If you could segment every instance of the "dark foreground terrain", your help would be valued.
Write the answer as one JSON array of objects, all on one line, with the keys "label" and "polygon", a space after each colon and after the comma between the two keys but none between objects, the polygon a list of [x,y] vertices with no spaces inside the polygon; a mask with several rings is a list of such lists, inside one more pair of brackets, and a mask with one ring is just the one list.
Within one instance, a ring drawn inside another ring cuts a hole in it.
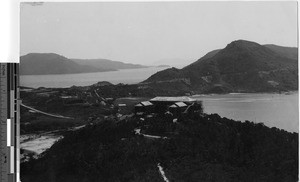
[{"label": "dark foreground terrain", "polygon": [[[138,116],[133,114],[134,104],[148,100],[158,93],[137,85],[113,85],[107,82],[100,82],[91,86],[85,87],[73,87],[62,89],[37,88],[39,89],[21,88],[22,103],[27,107],[21,106],[21,134],[34,134],[57,131],[64,137],[43,153],[38,159],[34,159],[21,163],[21,182],[58,182],[133,181],[140,182],[147,181],[151,182],[164,181],[162,174],[159,169],[161,166],[168,181],[221,181],[285,181],[290,182],[298,181],[298,133],[292,133],[276,128],[270,128],[261,123],[256,124],[248,121],[242,122],[220,117],[216,114],[208,115],[198,112],[181,115],[175,118],[168,115],[155,113]],[[126,108],[120,108],[119,104],[126,104]],[[167,95],[178,95],[174,93],[163,92]],[[68,129],[79,126],[77,131]]]},{"label": "dark foreground terrain", "polygon": [[[162,167],[169,181],[223,181],[298,181],[298,134],[288,132],[275,128],[269,128],[260,123],[256,124],[248,121],[243,123],[214,115],[197,114],[179,117],[176,123],[167,117],[157,116],[142,119],[132,116],[122,120],[106,119],[96,123],[92,123],[77,131],[66,133],[63,139],[56,143],[39,158],[21,164],[21,182],[84,182],[107,181],[134,181],[138,182],[147,181],[164,181],[159,171],[158,164]],[[165,138],[153,138],[143,134],[163,136]],[[140,128],[140,133],[135,131]]]}]

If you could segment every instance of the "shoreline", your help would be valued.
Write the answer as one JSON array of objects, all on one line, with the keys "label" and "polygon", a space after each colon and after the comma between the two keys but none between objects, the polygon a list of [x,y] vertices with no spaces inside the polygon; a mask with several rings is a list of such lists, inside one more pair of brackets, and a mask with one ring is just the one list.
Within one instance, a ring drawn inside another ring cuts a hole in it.
[{"label": "shoreline", "polygon": [[226,95],[236,95],[251,94],[272,94],[285,95],[289,95],[299,93],[299,90],[290,90],[292,91],[287,91],[279,93],[277,92],[238,92],[224,93],[220,93],[204,94],[199,94],[191,95],[191,97],[206,96],[210,96],[219,95],[217,96]]},{"label": "shoreline", "polygon": [[[280,91],[262,92],[237,92],[219,93],[202,93],[190,95],[191,97],[196,96],[200,96],[205,95],[203,96],[210,95],[233,95],[250,94],[284,94],[288,95],[289,94],[297,93],[300,91],[298,90],[289,90],[287,91]],[[41,86],[36,88],[27,86],[21,86],[23,85],[19,86],[22,87],[27,90],[35,90],[42,87],[42,88],[49,89],[69,89],[75,86],[76,87],[90,87],[94,85],[95,84],[91,84],[91,85],[84,86],[80,86],[74,85],[67,87],[47,87]],[[118,86],[119,84],[132,86],[136,85],[140,85],[141,83],[142,82],[136,83],[123,83],[113,84],[109,81],[98,81],[101,82],[108,82],[112,84],[112,86]],[[187,95],[183,95],[181,96],[185,96]],[[144,96],[140,96],[138,97],[142,97]],[[36,75],[31,75],[34,76]],[[95,83],[96,84],[99,82]],[[26,90],[25,92],[27,92]],[[144,97],[146,97],[145,95]]]}]

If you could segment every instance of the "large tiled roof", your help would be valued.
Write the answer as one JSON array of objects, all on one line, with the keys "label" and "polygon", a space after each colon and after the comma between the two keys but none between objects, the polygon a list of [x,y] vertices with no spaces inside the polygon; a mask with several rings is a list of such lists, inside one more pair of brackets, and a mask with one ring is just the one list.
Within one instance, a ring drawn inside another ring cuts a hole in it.
[{"label": "large tiled roof", "polygon": [[176,103],[170,106],[170,107],[174,108],[179,107],[183,107],[187,106],[185,103],[181,102],[176,102]]},{"label": "large tiled roof", "polygon": [[151,101],[160,101],[175,102],[192,102],[196,101],[196,100],[186,96],[181,96],[183,97],[156,97],[150,100]]},{"label": "large tiled roof", "polygon": [[187,106],[185,103],[181,102],[177,102],[174,104],[180,107],[184,107]]},{"label": "large tiled roof", "polygon": [[152,103],[148,101],[143,101],[145,102],[140,102],[139,104],[135,105],[136,107],[149,106],[154,105]]},{"label": "large tiled roof", "polygon": [[154,105],[152,103],[148,101],[143,101],[145,102],[141,102],[142,105],[147,106]]}]

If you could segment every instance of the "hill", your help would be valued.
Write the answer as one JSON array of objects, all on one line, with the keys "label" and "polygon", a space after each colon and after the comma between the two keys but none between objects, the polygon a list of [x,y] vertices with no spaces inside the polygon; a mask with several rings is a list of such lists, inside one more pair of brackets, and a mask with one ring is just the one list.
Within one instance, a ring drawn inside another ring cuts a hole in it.
[{"label": "hill", "polygon": [[57,54],[51,53],[31,53],[20,57],[20,74],[23,75],[37,75],[58,74],[66,74],[79,73],[98,72],[107,71],[111,71],[113,70],[109,69],[98,68],[86,65],[81,65],[67,58]]},{"label": "hill", "polygon": [[[112,120],[105,120],[93,125],[89,125],[79,130],[65,135],[63,139],[56,143],[38,159],[29,162],[21,163],[21,180],[25,182],[54,181],[74,182],[89,181],[107,181],[158,182],[163,181],[158,169],[158,163],[164,169],[165,175],[170,181],[214,181],[218,182],[231,181],[298,181],[298,133],[291,133],[275,128],[268,128],[261,123],[245,122],[237,122],[214,114],[205,116],[183,117],[176,124],[166,118],[145,118],[142,123],[139,118],[128,118],[120,122],[116,122]],[[166,136],[168,138],[151,138],[134,133],[135,128],[141,128],[141,132],[149,135]]]},{"label": "hill", "polygon": [[264,45],[264,46],[281,55],[281,56],[293,59],[298,60],[298,49],[296,48],[291,47],[287,47],[279,46],[271,44],[267,44],[269,45]]},{"label": "hill", "polygon": [[298,90],[298,71],[297,48],[290,48],[271,45],[266,45],[264,46],[257,43],[243,40],[230,42],[224,49],[211,51],[195,62],[181,69],[172,68],[164,70],[153,75],[142,83],[154,87],[160,87],[161,83],[166,83],[179,86],[182,91],[191,91],[199,93],[215,93],[238,92],[270,92],[279,91]]},{"label": "hill", "polygon": [[114,61],[106,59],[71,59],[75,62],[81,65],[85,65],[94,67],[96,68],[116,70],[121,69],[132,69],[141,68],[145,68],[148,66],[145,66],[137,64],[125,63],[118,61]]}]

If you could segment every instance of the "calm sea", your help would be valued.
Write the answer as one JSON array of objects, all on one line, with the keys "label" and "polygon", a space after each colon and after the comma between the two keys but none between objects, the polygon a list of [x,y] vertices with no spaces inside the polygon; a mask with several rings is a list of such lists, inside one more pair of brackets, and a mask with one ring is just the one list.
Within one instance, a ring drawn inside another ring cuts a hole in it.
[{"label": "calm sea", "polygon": [[[295,92],[288,95],[282,94],[236,94],[214,95],[206,95],[194,96],[194,97],[203,101],[204,107],[206,113],[217,113],[221,116],[236,120],[244,121],[247,120],[257,122],[262,122],[267,126],[280,128],[292,132],[298,132],[299,121],[298,92]],[[114,84],[121,83],[125,83],[129,84],[141,82],[149,77],[153,74],[167,68],[150,67],[152,68],[135,69],[131,69],[109,72],[90,73],[61,75],[33,75],[21,76],[20,81],[21,85],[35,88],[43,86],[44,87],[69,87],[74,85],[81,86],[85,86],[93,84],[99,81],[108,81]]]},{"label": "calm sea", "polygon": [[293,92],[287,95],[283,94],[236,94],[214,95],[207,95],[195,96],[195,98],[203,101],[204,109],[205,113],[217,113],[221,116],[236,120],[244,121],[247,120],[257,122],[263,122],[267,126],[271,127],[275,127],[286,130],[292,132],[299,132],[299,119],[298,92]]},{"label": "calm sea", "polygon": [[100,81],[107,81],[116,84],[120,83],[129,84],[138,83],[145,80],[152,75],[159,71],[166,69],[166,67],[149,67],[151,68],[133,69],[125,69],[117,71],[101,72],[90,73],[72,74],[68,74],[46,75],[24,75],[20,77],[20,85],[30,87],[36,88],[41,87],[59,87],[63,88],[73,86],[73,85],[80,86],[88,86],[96,83]]}]

